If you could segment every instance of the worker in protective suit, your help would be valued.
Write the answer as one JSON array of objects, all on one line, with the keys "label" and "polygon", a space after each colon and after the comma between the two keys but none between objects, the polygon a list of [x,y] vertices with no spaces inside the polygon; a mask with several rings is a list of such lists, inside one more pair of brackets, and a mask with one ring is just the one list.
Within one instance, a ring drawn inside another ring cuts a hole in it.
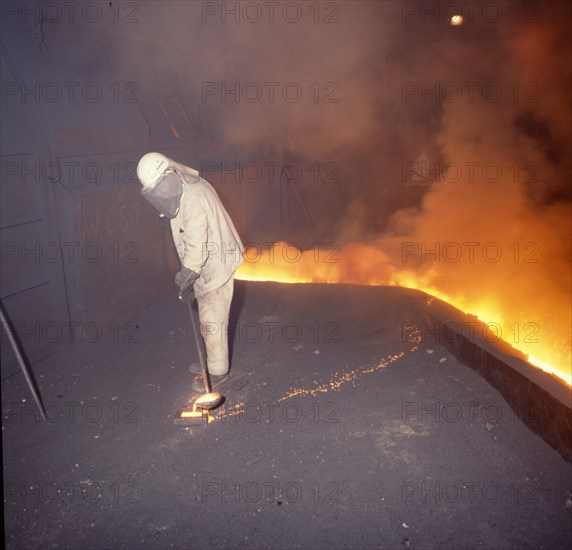
[{"label": "worker in protective suit", "polygon": [[[137,175],[143,186],[142,195],[160,211],[160,215],[170,219],[172,235],[181,264],[181,270],[176,274],[175,281],[180,290],[179,297],[184,302],[193,291],[197,300],[202,333],[205,341],[208,369],[213,386],[228,378],[229,356],[227,332],[230,307],[233,294],[234,272],[242,264],[244,247],[230,217],[223,206],[214,188],[193,169],[176,162],[159,153],[148,153],[138,162]],[[202,383],[194,382],[193,389],[197,391],[206,391]],[[190,368],[191,372],[201,374],[200,366],[194,363]]]}]

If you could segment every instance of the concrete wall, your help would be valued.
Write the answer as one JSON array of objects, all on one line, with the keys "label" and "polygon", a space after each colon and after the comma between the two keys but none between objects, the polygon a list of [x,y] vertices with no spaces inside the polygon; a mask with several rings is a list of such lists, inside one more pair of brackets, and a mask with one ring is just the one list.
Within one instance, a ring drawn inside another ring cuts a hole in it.
[{"label": "concrete wall", "polygon": [[[151,145],[149,124],[138,102],[121,101],[130,90],[113,86],[119,79],[105,59],[106,35],[99,36],[80,25],[54,23],[37,30],[31,18],[12,17],[2,21],[1,45],[2,81],[0,162],[2,167],[0,236],[2,243],[1,297],[3,306],[31,364],[78,339],[92,340],[129,319],[148,304],[173,289],[172,274],[177,268],[169,233],[158,224],[155,210],[141,198],[135,172],[136,161]],[[4,334],[2,340],[2,378],[19,370]]]}]

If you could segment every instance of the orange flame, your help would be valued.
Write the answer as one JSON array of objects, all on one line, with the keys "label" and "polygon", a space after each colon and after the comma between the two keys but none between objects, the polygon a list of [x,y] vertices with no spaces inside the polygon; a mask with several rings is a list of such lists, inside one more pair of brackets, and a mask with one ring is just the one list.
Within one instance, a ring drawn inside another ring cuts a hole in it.
[{"label": "orange flame", "polygon": [[[341,283],[380,286],[398,286],[420,290],[448,303],[464,312],[477,316],[482,322],[501,327],[499,332],[510,345],[526,354],[530,363],[555,376],[572,387],[572,376],[570,372],[570,344],[562,334],[546,343],[548,338],[543,338],[542,346],[533,336],[534,328],[526,325],[549,326],[547,322],[534,324],[524,320],[531,318],[530,312],[511,315],[510,321],[505,318],[507,307],[501,309],[494,299],[486,296],[478,300],[470,300],[459,286],[455,292],[442,290],[446,283],[433,276],[430,269],[422,275],[412,271],[399,269],[389,256],[376,246],[356,244],[348,245],[339,251],[333,247],[317,247],[302,252],[297,246],[291,243],[277,242],[272,247],[262,250],[250,247],[245,253],[245,261],[236,274],[236,279],[254,281],[271,281],[285,283]],[[507,340],[506,335],[512,336]]]}]

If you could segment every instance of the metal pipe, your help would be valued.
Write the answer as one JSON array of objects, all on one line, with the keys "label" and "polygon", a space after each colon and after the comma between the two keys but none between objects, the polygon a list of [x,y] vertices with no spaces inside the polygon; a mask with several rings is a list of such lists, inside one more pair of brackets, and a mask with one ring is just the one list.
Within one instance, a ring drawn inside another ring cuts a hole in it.
[{"label": "metal pipe", "polygon": [[210,383],[208,378],[206,362],[204,355],[202,342],[200,333],[197,328],[197,324],[195,319],[195,315],[192,306],[192,301],[194,300],[194,293],[193,296],[193,300],[192,300],[190,295],[187,299],[187,303],[193,329],[193,333],[195,338],[199,359],[201,367],[202,375],[203,382],[205,386],[205,390],[207,394],[211,394],[211,388]]},{"label": "metal pipe", "polygon": [[0,301],[0,316],[3,328],[7,336],[26,381],[30,390],[39,409],[43,419],[47,421],[45,410],[40,397],[36,389],[34,382],[30,373],[22,352],[14,334],[9,325],[2,305]]}]

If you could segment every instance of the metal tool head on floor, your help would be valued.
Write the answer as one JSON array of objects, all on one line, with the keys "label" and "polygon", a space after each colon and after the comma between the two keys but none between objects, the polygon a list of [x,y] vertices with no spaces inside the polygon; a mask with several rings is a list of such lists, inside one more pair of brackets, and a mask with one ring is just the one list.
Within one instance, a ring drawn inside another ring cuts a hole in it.
[{"label": "metal tool head on floor", "polygon": [[195,319],[195,313],[191,304],[195,299],[194,293],[186,294],[186,301],[191,321],[196,346],[200,364],[203,383],[206,393],[196,398],[190,411],[188,406],[178,411],[174,421],[175,425],[189,426],[198,425],[204,425],[208,424],[210,417],[208,411],[218,407],[223,400],[223,396],[217,392],[213,392],[208,375],[202,338],[198,330],[199,321]]},{"label": "metal tool head on floor", "polygon": [[208,411],[213,409],[219,406],[223,398],[221,394],[216,392],[211,392],[198,397],[194,402],[191,411],[187,406],[177,412],[174,422],[175,425],[184,426],[196,426],[208,424],[210,417]]}]

